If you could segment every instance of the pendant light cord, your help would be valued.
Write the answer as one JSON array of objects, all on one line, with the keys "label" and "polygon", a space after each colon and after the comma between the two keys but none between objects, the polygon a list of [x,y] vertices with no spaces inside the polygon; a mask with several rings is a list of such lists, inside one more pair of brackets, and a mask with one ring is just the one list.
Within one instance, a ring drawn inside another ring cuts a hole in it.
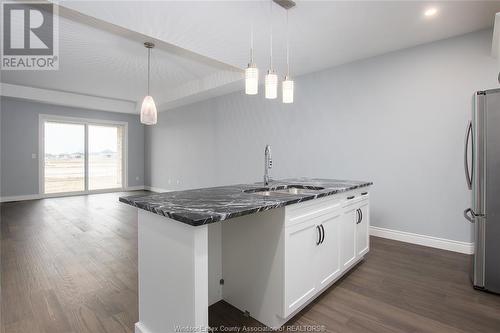
[{"label": "pendant light cord", "polygon": [[270,70],[273,70],[273,31],[272,14],[272,6],[273,2],[274,1],[270,0]]},{"label": "pendant light cord", "polygon": [[253,64],[254,60],[254,49],[253,51],[254,45],[254,36],[253,25],[253,21],[251,25],[250,40],[250,63]]},{"label": "pendant light cord", "polygon": [[148,48],[148,66],[147,83],[147,95],[150,96],[150,62],[151,48]]},{"label": "pendant light cord", "polygon": [[288,9],[286,12],[286,53],[287,71],[287,77],[289,77],[289,18]]}]

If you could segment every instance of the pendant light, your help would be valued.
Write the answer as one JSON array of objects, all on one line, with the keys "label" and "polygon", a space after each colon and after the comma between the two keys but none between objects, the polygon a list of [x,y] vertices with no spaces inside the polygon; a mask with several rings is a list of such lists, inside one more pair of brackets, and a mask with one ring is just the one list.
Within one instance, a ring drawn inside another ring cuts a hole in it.
[{"label": "pendant light", "polygon": [[265,99],[277,99],[278,77],[273,68],[273,57],[272,53],[273,49],[273,36],[272,13],[272,1],[270,1],[270,67],[265,78]]},{"label": "pendant light", "polygon": [[245,71],[245,93],[249,95],[256,95],[258,92],[259,75],[259,71],[254,61],[253,42],[254,44],[253,28],[253,24],[251,28],[250,49],[250,61]]},{"label": "pendant light", "polygon": [[290,79],[289,62],[289,28],[288,9],[286,15],[286,56],[287,68],[287,72],[282,83],[282,102],[286,104],[293,103],[294,97],[294,81]]},{"label": "pendant light", "polygon": [[157,111],[155,103],[153,99],[150,95],[150,66],[151,50],[155,45],[150,42],[145,42],[144,45],[148,51],[148,63],[147,86],[147,95],[144,99],[142,103],[140,115],[140,120],[142,124],[149,125],[153,125],[157,123]]}]

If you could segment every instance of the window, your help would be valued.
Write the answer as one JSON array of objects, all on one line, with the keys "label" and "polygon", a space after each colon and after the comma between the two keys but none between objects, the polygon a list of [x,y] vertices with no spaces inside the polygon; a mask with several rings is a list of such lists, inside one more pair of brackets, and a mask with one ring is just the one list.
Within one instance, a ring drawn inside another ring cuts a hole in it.
[{"label": "window", "polygon": [[41,166],[41,193],[48,194],[59,194],[80,192],[85,193],[99,190],[122,189],[125,185],[125,142],[126,124],[100,123],[96,121],[89,121],[64,117],[41,116],[40,120],[41,140],[40,146],[41,152],[40,156],[44,156]]}]

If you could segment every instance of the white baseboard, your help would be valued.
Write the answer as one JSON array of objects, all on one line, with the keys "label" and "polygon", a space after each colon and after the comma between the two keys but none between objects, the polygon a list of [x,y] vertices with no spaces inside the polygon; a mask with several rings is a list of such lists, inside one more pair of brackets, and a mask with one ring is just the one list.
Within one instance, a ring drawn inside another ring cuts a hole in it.
[{"label": "white baseboard", "polygon": [[124,189],[99,190],[88,192],[70,193],[56,194],[58,193],[50,194],[34,194],[26,195],[8,196],[0,197],[0,202],[8,202],[21,201],[34,200],[46,198],[54,198],[63,197],[84,195],[99,194],[129,191],[144,190],[146,186],[140,185],[138,186],[131,186]]},{"label": "white baseboard", "polygon": [[126,191],[144,190],[145,188],[145,186],[144,185],[141,185],[137,186],[131,186],[127,187]]},{"label": "white baseboard", "polygon": [[0,202],[9,202],[18,201],[35,200],[40,199],[43,197],[41,195],[37,194],[32,194],[30,195],[24,195],[12,196],[8,196],[0,197]]},{"label": "white baseboard", "polygon": [[370,229],[370,235],[378,237],[390,239],[415,244],[435,248],[456,252],[466,254],[474,254],[474,244],[466,242],[458,241],[423,235],[389,229],[371,226]]},{"label": "white baseboard", "polygon": [[142,323],[138,322],[136,323],[135,324],[135,333],[151,333]]},{"label": "white baseboard", "polygon": [[147,190],[154,192],[161,193],[165,192],[169,192],[172,190],[169,190],[161,188],[150,186],[144,186],[144,189]]}]

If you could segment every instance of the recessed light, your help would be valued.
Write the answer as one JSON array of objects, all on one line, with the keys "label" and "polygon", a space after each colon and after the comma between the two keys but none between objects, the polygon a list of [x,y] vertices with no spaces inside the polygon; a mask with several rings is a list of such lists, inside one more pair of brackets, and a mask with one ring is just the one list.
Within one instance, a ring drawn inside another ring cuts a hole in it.
[{"label": "recessed light", "polygon": [[430,8],[425,11],[424,14],[427,17],[431,17],[436,15],[438,11],[437,8],[433,8],[435,7],[431,8]]}]

